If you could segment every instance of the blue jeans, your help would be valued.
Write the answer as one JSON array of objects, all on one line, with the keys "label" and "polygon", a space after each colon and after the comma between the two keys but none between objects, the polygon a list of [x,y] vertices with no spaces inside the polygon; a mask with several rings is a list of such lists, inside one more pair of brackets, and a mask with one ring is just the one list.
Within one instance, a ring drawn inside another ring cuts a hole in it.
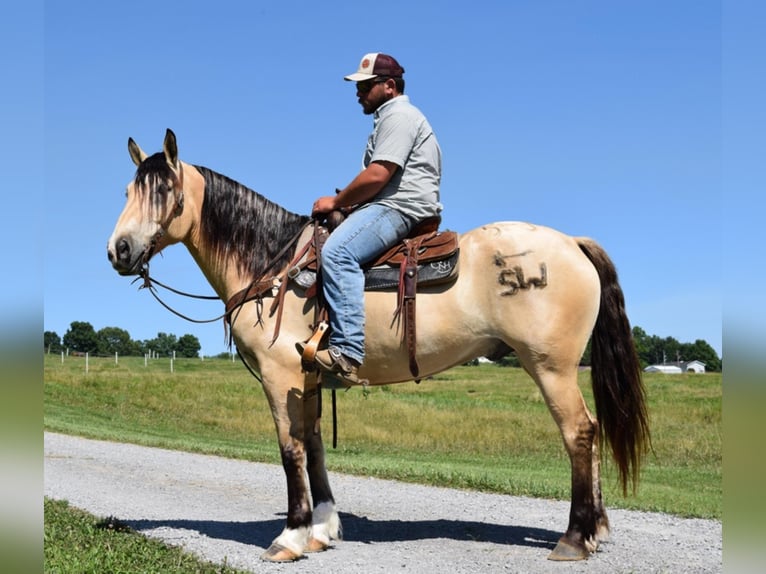
[{"label": "blue jeans", "polygon": [[416,222],[393,208],[374,203],[370,203],[353,211],[342,224],[331,233],[321,251],[321,265],[324,297],[330,309],[329,318],[330,329],[329,344],[337,347],[346,356],[360,363],[364,361],[365,349],[364,331],[365,326],[364,291],[364,275],[361,267],[406,237]]}]

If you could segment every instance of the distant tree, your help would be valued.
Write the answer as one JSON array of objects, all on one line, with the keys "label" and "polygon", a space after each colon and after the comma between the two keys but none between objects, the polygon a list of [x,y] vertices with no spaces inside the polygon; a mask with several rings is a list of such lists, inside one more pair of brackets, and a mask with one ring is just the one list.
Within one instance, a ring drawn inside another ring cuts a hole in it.
[{"label": "distant tree", "polygon": [[649,358],[650,354],[651,354],[650,349],[651,348],[650,339],[646,332],[640,326],[635,326],[632,328],[632,332],[635,348],[642,368],[643,368],[653,363]]},{"label": "distant tree", "polygon": [[[675,351],[679,349],[679,344],[675,339],[669,338],[663,339],[656,335],[646,337],[645,343],[639,355],[639,359],[644,366],[655,364],[662,364],[662,363],[675,360]],[[675,346],[671,343],[675,340]]]},{"label": "distant tree", "polygon": [[64,347],[68,348],[75,352],[90,353],[96,352],[98,348],[98,337],[92,325],[87,322],[74,321],[70,325],[70,327],[64,335],[63,340]]},{"label": "distant tree", "polygon": [[722,369],[722,362],[713,348],[705,340],[697,339],[693,344],[687,343],[681,345],[681,355],[685,361],[697,360],[705,364],[706,371],[720,372]]},{"label": "distant tree", "polygon": [[98,342],[98,354],[109,355],[116,353],[123,356],[133,354],[134,350],[134,345],[127,330],[116,327],[104,327],[97,332]]},{"label": "distant tree", "polygon": [[144,340],[142,341],[134,341],[134,345],[136,350],[135,354],[142,356],[151,353],[152,349],[151,350],[150,344],[151,340]]},{"label": "distant tree", "polygon": [[681,343],[673,337],[666,337],[662,342],[664,355],[663,355],[665,362],[673,362],[685,360],[689,360],[689,358],[682,355],[681,350]]},{"label": "distant tree", "polygon": [[176,346],[177,355],[178,353],[181,357],[192,358],[198,357],[201,345],[197,337],[190,334],[185,334],[178,339]]},{"label": "distant tree", "polygon": [[177,338],[174,334],[170,334],[162,332],[159,332],[156,338],[146,342],[148,349],[160,356],[171,356],[176,349],[177,342]]},{"label": "distant tree", "polygon": [[498,360],[497,359],[496,364],[505,367],[520,367],[521,364],[515,352],[512,351]]},{"label": "distant tree", "polygon": [[56,332],[52,331],[44,331],[44,352],[60,353],[62,349],[61,338]]}]

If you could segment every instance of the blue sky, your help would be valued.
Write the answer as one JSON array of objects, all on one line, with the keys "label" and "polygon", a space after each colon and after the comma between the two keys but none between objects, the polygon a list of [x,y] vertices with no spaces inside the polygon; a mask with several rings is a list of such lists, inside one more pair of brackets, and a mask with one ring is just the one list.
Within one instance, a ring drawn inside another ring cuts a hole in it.
[{"label": "blue sky", "polygon": [[[366,51],[383,51],[394,55],[406,69],[407,95],[429,117],[443,151],[443,227],[463,231],[496,220],[524,220],[595,238],[606,248],[618,267],[631,321],[651,335],[672,336],[684,343],[703,338],[722,353],[722,12],[720,2],[505,1],[460,3],[388,1],[376,11],[356,2],[138,2],[44,2],[43,101],[19,101],[20,109],[42,104],[44,144],[34,168],[44,184],[42,260],[43,264],[44,329],[63,335],[72,321],[89,321],[97,330],[110,325],[126,329],[134,339],[152,339],[159,332],[196,335],[208,356],[226,350],[221,321],[201,326],[177,318],[110,268],[105,245],[124,203],[124,188],[135,171],[126,149],[131,136],[149,153],[160,150],[166,127],[176,132],[181,159],[224,173],[291,210],[307,214],[314,199],[346,184],[357,172],[371,119],[360,112],[352,84],[343,81]],[[184,248],[176,245],[154,260],[151,271],[158,279],[186,292],[212,293]],[[223,304],[171,298],[170,303],[199,320],[220,315]],[[23,223],[6,215],[6,226]]]}]

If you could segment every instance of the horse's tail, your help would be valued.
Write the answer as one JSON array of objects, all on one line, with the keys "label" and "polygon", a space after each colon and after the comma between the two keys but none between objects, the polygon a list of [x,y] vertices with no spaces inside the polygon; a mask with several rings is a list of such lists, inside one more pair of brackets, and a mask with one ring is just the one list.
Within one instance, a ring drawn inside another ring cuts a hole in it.
[{"label": "horse's tail", "polygon": [[601,286],[600,307],[591,340],[591,376],[602,451],[609,443],[618,469],[623,495],[627,495],[627,484],[630,479],[634,494],[637,488],[641,463],[651,444],[644,388],[641,376],[641,370],[628,318],[625,309],[624,295],[619,283],[615,266],[603,248],[590,238],[577,238],[578,245],[597,270]]}]

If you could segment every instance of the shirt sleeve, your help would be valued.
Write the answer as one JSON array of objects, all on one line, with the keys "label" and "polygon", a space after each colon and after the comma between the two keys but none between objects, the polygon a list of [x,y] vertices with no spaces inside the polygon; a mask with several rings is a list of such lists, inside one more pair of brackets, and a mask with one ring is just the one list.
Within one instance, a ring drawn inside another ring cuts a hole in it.
[{"label": "shirt sleeve", "polygon": [[394,112],[381,119],[377,129],[373,154],[369,161],[386,161],[394,163],[402,169],[414,146],[416,135],[416,126],[407,113]]}]

